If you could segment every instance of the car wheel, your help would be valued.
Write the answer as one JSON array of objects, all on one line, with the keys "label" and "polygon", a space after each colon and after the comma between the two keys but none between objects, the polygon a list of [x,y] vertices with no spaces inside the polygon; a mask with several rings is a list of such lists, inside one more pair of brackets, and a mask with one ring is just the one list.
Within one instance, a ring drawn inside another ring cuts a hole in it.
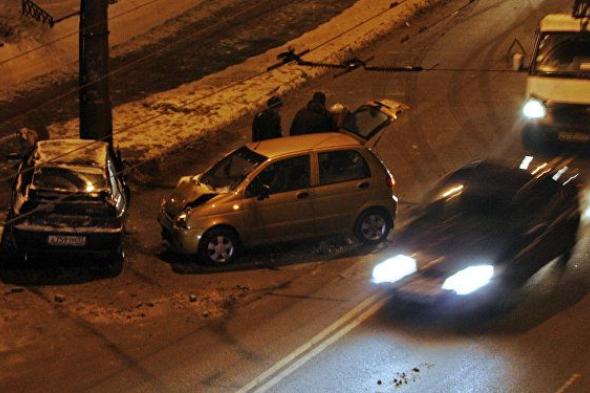
[{"label": "car wheel", "polygon": [[106,272],[109,277],[115,277],[119,275],[122,271],[125,258],[125,254],[123,248],[119,247],[115,252],[111,253],[108,257],[106,268]]},{"label": "car wheel", "polygon": [[378,244],[386,239],[392,227],[392,220],[388,213],[379,209],[370,209],[363,212],[357,219],[354,230],[355,235],[360,242],[364,244]]},{"label": "car wheel", "polygon": [[19,254],[13,242],[8,233],[8,229],[5,227],[2,233],[0,241],[0,260],[3,265],[8,266],[17,264],[19,261]]},{"label": "car wheel", "polygon": [[523,147],[528,150],[533,152],[546,153],[551,153],[555,149],[557,140],[551,136],[547,134],[543,131],[539,130],[532,126],[525,126],[522,131],[521,135]]},{"label": "car wheel", "polygon": [[238,237],[234,231],[226,228],[213,228],[204,234],[200,242],[198,256],[199,260],[216,265],[224,265],[232,263],[235,259],[237,255],[239,242]]}]

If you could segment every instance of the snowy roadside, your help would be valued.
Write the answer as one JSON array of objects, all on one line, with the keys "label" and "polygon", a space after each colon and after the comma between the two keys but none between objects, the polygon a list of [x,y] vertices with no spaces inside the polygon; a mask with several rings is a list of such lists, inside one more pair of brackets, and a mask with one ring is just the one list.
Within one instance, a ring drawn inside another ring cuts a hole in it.
[{"label": "snowy roadside", "polygon": [[[131,163],[155,160],[177,151],[188,143],[213,136],[215,132],[259,108],[272,93],[282,95],[300,86],[308,80],[322,75],[327,70],[320,68],[303,69],[294,65],[289,65],[264,73],[266,67],[276,62],[277,55],[290,47],[312,50],[304,59],[315,61],[340,61],[352,52],[367,45],[424,10],[443,0],[406,0],[393,3],[389,0],[359,0],[356,4],[328,22],[290,42],[225,70],[171,90],[153,95],[141,100],[114,107],[115,142],[122,149],[125,156]],[[64,123],[53,124],[48,127],[50,138],[78,137],[78,120],[74,119]]]},{"label": "snowy roadside", "polygon": [[[0,41],[4,44],[0,49],[0,100],[9,100],[14,97],[15,92],[39,87],[44,76],[54,82],[78,72],[78,38],[79,16],[74,16],[56,24],[53,28],[20,14],[20,1],[13,1],[0,4]],[[109,6],[109,42],[113,56],[120,56],[150,43],[144,41],[139,37],[147,33],[158,36],[152,31],[189,10],[202,5],[207,8],[207,2],[200,0],[120,0]],[[38,2],[49,10],[57,9],[61,6],[72,6],[73,1],[51,1],[47,0]]]}]

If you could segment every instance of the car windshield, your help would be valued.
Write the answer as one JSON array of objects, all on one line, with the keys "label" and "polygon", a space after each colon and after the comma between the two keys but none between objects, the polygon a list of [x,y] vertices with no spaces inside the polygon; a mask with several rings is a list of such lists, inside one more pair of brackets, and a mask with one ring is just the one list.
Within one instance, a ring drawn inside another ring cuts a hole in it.
[{"label": "car windshield", "polygon": [[204,184],[213,189],[222,192],[225,190],[230,191],[234,190],[242,181],[246,177],[257,167],[268,158],[251,150],[244,146],[236,150],[217,163],[200,178],[200,183]]},{"label": "car windshield", "polygon": [[36,170],[33,179],[33,184],[34,188],[48,191],[65,192],[73,192],[90,193],[104,191],[108,189],[107,180],[105,175],[97,171],[85,171],[64,167],[41,167]]},{"label": "car windshield", "polygon": [[539,41],[537,55],[535,61],[533,73],[538,75],[567,77],[576,78],[590,78],[590,33],[560,32],[543,33]]}]

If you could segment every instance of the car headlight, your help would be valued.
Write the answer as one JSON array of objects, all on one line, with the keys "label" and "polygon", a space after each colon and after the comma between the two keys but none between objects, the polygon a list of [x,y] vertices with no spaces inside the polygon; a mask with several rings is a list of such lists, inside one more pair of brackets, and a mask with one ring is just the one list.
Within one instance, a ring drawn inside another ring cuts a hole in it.
[{"label": "car headlight", "polygon": [[491,280],[494,274],[494,267],[491,265],[477,265],[468,267],[451,276],[444,281],[442,288],[446,290],[450,290],[459,295],[466,295],[475,291],[488,284]]},{"label": "car headlight", "polygon": [[545,106],[543,102],[535,98],[532,98],[527,101],[523,107],[522,112],[524,116],[530,119],[540,119],[545,117],[547,112]]},{"label": "car headlight", "polygon": [[189,214],[187,211],[180,213],[177,217],[175,221],[175,225],[181,228],[188,230],[190,230],[190,226],[188,222]]},{"label": "car headlight", "polygon": [[372,274],[372,279],[374,283],[394,283],[417,271],[417,267],[416,260],[411,257],[403,255],[398,255],[388,259],[374,267]]}]

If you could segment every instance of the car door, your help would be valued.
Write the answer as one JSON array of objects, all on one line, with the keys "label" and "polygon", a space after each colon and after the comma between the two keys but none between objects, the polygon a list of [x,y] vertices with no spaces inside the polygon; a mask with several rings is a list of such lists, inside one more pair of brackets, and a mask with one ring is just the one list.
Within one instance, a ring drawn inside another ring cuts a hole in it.
[{"label": "car door", "polygon": [[314,189],[314,196],[313,201],[316,214],[316,229],[318,233],[327,235],[342,232],[350,229],[360,209],[367,200],[371,199],[373,187],[369,166],[362,154],[358,150],[352,149],[336,150],[317,152],[317,158],[319,174],[319,183]]},{"label": "car door", "polygon": [[308,237],[315,235],[314,220],[314,213],[312,204],[311,175],[311,161],[309,153],[268,163],[258,174],[246,188],[245,197],[250,200],[247,226],[251,243],[263,243],[281,240],[291,240]]},{"label": "car door", "polygon": [[340,131],[344,133],[351,134],[365,143],[378,134],[394,121],[400,113],[408,109],[408,106],[398,101],[385,99],[387,100],[374,100],[362,105],[353,112],[346,116],[341,126]]}]

